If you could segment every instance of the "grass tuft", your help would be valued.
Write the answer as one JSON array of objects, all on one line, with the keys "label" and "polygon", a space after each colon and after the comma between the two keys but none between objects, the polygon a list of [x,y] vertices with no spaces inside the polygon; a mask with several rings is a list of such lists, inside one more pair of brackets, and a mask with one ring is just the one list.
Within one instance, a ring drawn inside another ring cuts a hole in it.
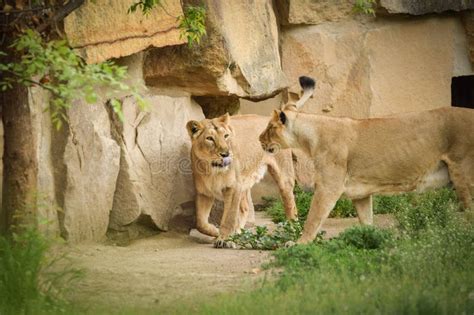
[{"label": "grass tuft", "polygon": [[[19,233],[8,236],[0,236],[0,314],[27,314],[64,313],[68,306],[63,296],[69,284],[81,276],[82,272],[66,264],[65,255],[56,255],[51,251],[52,242],[35,229],[31,228],[24,228]],[[58,267],[59,263],[63,267]]]}]

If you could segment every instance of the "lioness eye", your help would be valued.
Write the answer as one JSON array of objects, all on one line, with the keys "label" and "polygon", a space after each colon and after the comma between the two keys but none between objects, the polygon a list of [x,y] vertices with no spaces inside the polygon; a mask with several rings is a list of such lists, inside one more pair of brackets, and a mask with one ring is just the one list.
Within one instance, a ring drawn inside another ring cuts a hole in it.
[{"label": "lioness eye", "polygon": [[212,137],[209,136],[205,138],[207,139],[205,140],[214,141]]},{"label": "lioness eye", "polygon": [[225,134],[224,137],[226,140],[229,136],[229,134]]}]

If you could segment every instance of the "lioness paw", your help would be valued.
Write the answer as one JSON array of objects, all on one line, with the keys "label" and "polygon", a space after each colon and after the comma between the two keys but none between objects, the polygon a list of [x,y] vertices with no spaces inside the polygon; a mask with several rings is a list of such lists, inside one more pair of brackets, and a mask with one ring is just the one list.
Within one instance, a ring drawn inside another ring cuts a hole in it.
[{"label": "lioness paw", "polygon": [[238,247],[237,246],[234,242],[226,240],[221,239],[217,239],[214,243],[214,247],[217,248],[230,248],[234,249]]}]

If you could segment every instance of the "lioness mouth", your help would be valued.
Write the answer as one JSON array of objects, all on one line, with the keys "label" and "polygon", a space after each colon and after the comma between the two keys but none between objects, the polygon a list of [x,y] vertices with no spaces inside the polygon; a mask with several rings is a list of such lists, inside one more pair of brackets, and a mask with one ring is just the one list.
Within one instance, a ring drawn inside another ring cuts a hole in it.
[{"label": "lioness mouth", "polygon": [[232,158],[230,157],[224,157],[221,162],[214,161],[210,164],[214,167],[217,167],[222,168],[227,166],[231,164]]}]

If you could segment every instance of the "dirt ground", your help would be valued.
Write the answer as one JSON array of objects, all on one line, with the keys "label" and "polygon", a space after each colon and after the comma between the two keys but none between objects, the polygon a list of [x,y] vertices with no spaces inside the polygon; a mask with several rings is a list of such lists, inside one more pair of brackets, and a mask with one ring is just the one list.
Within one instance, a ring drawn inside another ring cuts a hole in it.
[{"label": "dirt ground", "polygon": [[[214,249],[210,238],[204,237],[194,230],[190,235],[173,232],[166,232],[147,238],[138,240],[125,247],[93,244],[70,247],[70,255],[75,265],[85,270],[85,277],[77,285],[71,298],[73,302],[85,307],[92,305],[114,310],[133,307],[148,309],[165,309],[183,301],[189,302],[195,299],[209,298],[222,292],[237,292],[252,289],[265,278],[265,272],[260,269],[262,264],[270,259],[272,253],[267,251],[224,249]],[[323,228],[326,232],[326,237],[333,237],[348,227],[358,223],[357,219],[328,219]],[[392,218],[382,215],[375,218],[375,225],[387,227],[394,223]],[[257,213],[257,225],[272,224],[263,214]]]}]

